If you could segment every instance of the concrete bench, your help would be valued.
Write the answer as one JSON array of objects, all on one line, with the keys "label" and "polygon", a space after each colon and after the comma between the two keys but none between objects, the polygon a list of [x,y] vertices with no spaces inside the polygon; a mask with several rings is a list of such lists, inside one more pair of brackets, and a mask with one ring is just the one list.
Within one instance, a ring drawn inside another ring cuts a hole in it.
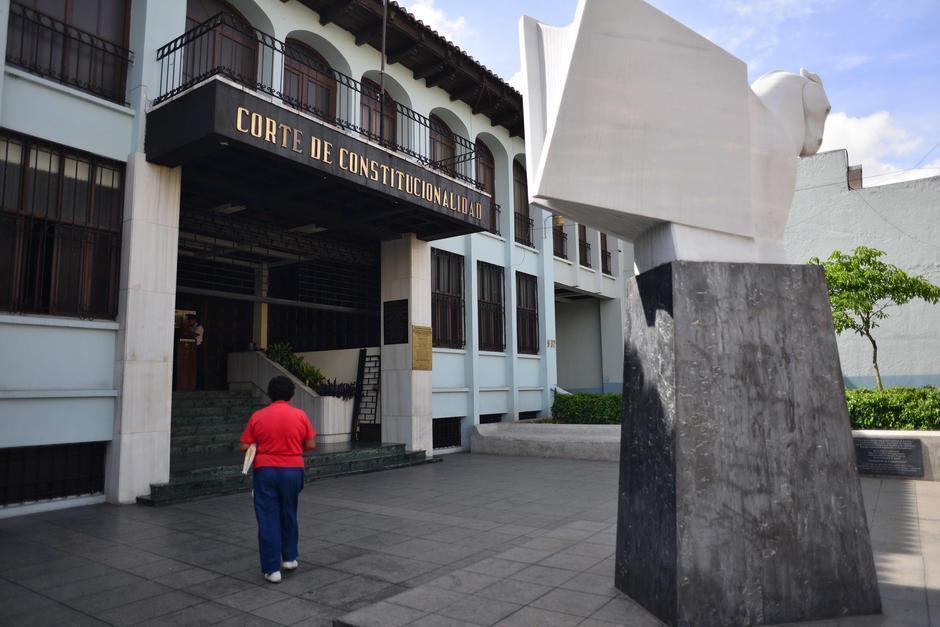
[{"label": "concrete bench", "polygon": [[471,453],[575,459],[619,462],[621,426],[617,425],[580,425],[508,422],[473,426],[471,433]]}]

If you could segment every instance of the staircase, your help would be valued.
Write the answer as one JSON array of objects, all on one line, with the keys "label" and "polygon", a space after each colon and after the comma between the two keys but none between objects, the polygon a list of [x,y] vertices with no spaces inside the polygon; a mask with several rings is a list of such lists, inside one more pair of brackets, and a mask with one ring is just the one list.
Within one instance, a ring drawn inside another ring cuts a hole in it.
[{"label": "staircase", "polygon": [[[149,505],[162,505],[251,490],[251,477],[241,474],[243,456],[238,450],[239,438],[251,414],[263,406],[260,398],[247,391],[214,391],[210,392],[175,392],[173,396],[171,442],[170,481],[164,484],[151,484],[151,494],[138,497],[137,503]],[[410,466],[441,460],[426,458],[425,451],[407,452],[403,444],[342,444],[321,445],[304,455],[306,481]]]}]

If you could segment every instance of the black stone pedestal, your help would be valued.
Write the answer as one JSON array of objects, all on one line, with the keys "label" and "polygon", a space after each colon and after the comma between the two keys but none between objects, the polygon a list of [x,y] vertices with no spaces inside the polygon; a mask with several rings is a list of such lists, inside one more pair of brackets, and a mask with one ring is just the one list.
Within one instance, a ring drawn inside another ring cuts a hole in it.
[{"label": "black stone pedestal", "polygon": [[673,625],[752,625],[880,613],[880,600],[845,401],[841,371],[824,278],[819,266],[673,262],[629,280],[626,290],[624,401],[615,585],[662,620]]}]

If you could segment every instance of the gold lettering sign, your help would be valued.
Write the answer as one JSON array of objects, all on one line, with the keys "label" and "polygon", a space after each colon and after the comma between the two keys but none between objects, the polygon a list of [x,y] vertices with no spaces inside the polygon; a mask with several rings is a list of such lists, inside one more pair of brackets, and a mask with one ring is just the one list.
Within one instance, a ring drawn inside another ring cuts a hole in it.
[{"label": "gold lettering sign", "polygon": [[234,121],[236,131],[281,148],[305,155],[311,160],[318,161],[330,166],[336,165],[340,169],[350,174],[394,190],[402,191],[415,198],[477,220],[483,220],[483,205],[457,193],[445,189],[421,178],[400,171],[391,166],[344,147],[335,148],[331,142],[312,135],[306,137],[302,130],[276,121],[272,118],[240,106],[236,108]]},{"label": "gold lettering sign", "polygon": [[429,371],[432,370],[432,328],[427,326],[412,325],[412,346],[413,360],[412,369]]}]

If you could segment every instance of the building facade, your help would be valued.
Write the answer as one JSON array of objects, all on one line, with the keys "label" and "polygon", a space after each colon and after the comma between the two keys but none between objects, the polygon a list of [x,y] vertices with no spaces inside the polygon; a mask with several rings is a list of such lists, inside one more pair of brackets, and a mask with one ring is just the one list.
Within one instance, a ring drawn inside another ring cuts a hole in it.
[{"label": "building facade", "polygon": [[551,214],[529,205],[520,94],[392,2],[386,19],[386,71],[382,70],[383,4],[380,0],[94,0],[88,3],[1,0],[0,31],[7,48],[0,77],[0,153],[3,193],[0,224],[0,494],[5,508],[28,502],[130,502],[170,476],[174,405],[181,391],[261,387],[275,366],[258,350],[286,344],[329,377],[348,382],[375,370],[376,398],[356,403],[367,419],[353,428],[348,405],[319,405],[313,422],[328,443],[365,435],[429,454],[466,448],[472,424],[548,415],[559,378],[574,390],[619,388],[620,356],[585,349],[612,343],[620,351],[619,281],[633,258],[620,241],[574,224],[554,224]]},{"label": "building facade", "polygon": [[[824,259],[836,250],[849,252],[860,245],[885,251],[884,260],[912,274],[922,275],[934,284],[940,284],[940,176],[869,187],[864,187],[861,166],[850,166],[846,150],[836,150],[800,160],[796,190],[786,231],[786,249],[791,263],[807,262],[812,256]],[[879,365],[885,386],[940,386],[940,307],[915,300],[901,307],[892,309],[874,334],[878,344]],[[866,339],[845,331],[838,338],[842,369],[847,387],[874,387],[871,344]]]}]

